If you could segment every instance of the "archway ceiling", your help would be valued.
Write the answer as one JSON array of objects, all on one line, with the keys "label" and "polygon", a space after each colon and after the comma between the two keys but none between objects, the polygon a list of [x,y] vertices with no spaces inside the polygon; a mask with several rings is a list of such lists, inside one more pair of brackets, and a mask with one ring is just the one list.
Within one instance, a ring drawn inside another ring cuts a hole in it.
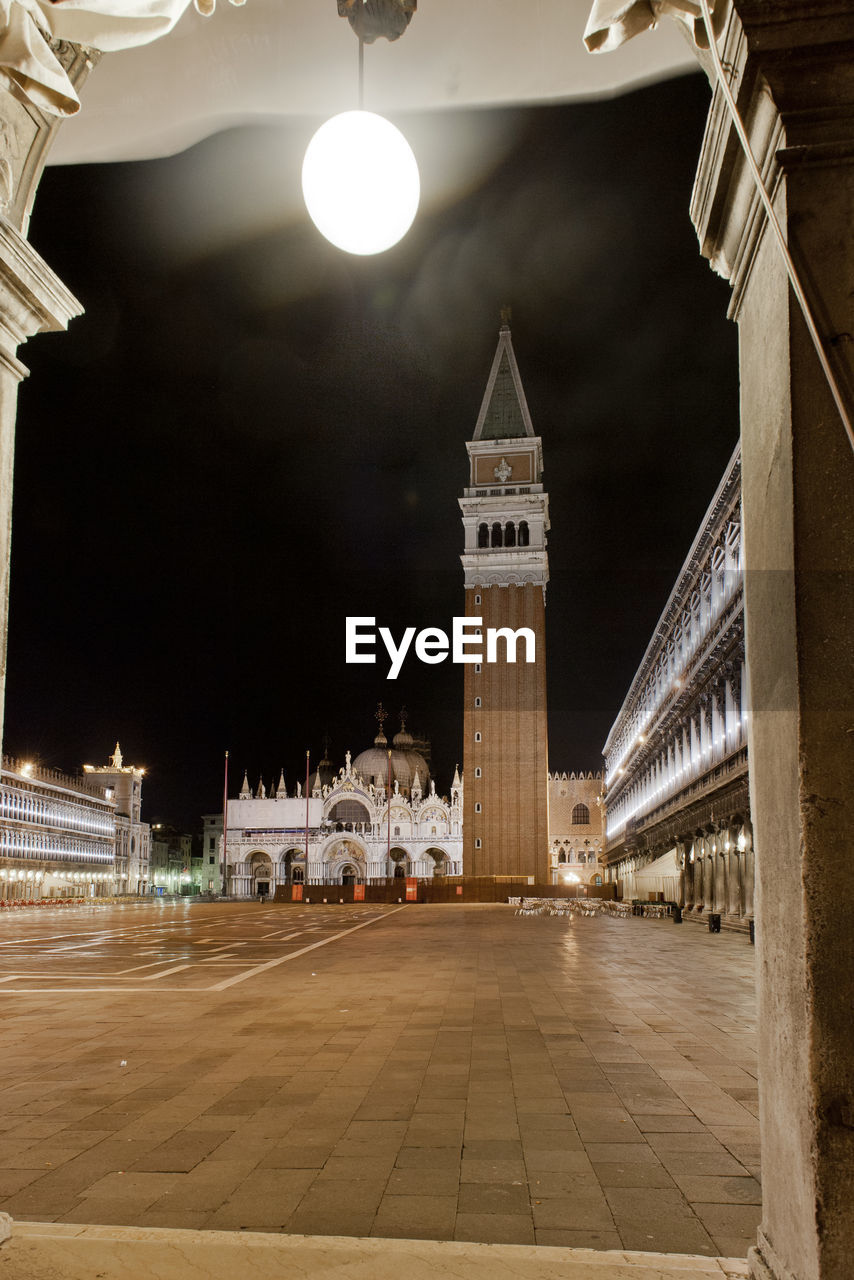
[{"label": "archway ceiling", "polygon": [[[105,55],[82,91],[83,110],[60,129],[51,157],[53,164],[149,158],[175,153],[211,134],[236,125],[288,117],[323,117],[356,106],[357,41],[331,0],[250,0],[240,8],[220,2],[213,17],[201,18],[191,6],[170,35],[143,46]],[[381,40],[366,49],[366,108],[392,113],[586,99],[612,94],[697,67],[694,55],[672,21],[604,56],[589,55],[582,40],[591,0],[422,0],[408,32],[393,45]]]}]

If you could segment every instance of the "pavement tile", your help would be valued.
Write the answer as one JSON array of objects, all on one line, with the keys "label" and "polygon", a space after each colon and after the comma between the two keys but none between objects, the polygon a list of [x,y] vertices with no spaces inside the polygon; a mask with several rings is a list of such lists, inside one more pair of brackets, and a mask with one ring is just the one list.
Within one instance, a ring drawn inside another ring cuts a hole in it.
[{"label": "pavement tile", "polygon": [[527,1245],[533,1245],[536,1241],[532,1219],[529,1215],[517,1214],[502,1214],[491,1212],[486,1214],[472,1213],[457,1213],[453,1239],[460,1241],[465,1241]]},{"label": "pavement tile", "polygon": [[530,1216],[530,1198],[527,1185],[521,1182],[513,1184],[487,1183],[469,1183],[459,1184],[458,1213],[487,1214],[526,1214]]},{"label": "pavement tile", "polygon": [[733,1177],[702,1175],[675,1175],[674,1180],[690,1203],[704,1202],[708,1204],[761,1205],[761,1188],[759,1182],[751,1177]]},{"label": "pavement tile", "polygon": [[580,1229],[613,1230],[615,1224],[607,1201],[601,1191],[592,1191],[587,1193],[578,1193],[570,1197],[552,1197],[532,1204],[533,1221],[536,1229],[576,1230]]},{"label": "pavement tile", "polygon": [[405,1169],[395,1168],[391,1173],[387,1186],[388,1193],[395,1195],[409,1195],[452,1196],[457,1195],[459,1187],[459,1172],[458,1168],[446,1169]]},{"label": "pavement tile", "polygon": [[581,1249],[588,1249],[613,1251],[622,1249],[622,1242],[617,1230],[575,1229],[577,1230],[538,1228],[535,1233],[537,1245]]},{"label": "pavement tile", "polygon": [[387,1194],[382,1200],[371,1230],[371,1235],[392,1238],[419,1238],[452,1239],[455,1226],[457,1201],[455,1196],[399,1196]]}]

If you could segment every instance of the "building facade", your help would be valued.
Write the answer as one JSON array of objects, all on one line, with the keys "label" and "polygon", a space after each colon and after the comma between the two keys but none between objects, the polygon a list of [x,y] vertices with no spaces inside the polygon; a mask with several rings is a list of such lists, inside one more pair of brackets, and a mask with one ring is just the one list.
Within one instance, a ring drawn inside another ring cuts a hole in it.
[{"label": "building facade", "polygon": [[605,869],[602,861],[604,836],[603,773],[583,772],[550,773],[548,777],[549,817],[550,879],[555,884],[602,885]]},{"label": "building facade", "polygon": [[194,882],[194,874],[197,870],[193,863],[194,836],[168,824],[157,822],[151,828],[150,878],[152,892],[156,894],[182,894],[202,891]]},{"label": "building facade", "polygon": [[4,756],[0,781],[0,899],[6,902],[34,901],[41,898],[94,897],[117,892],[115,860],[116,824],[115,801],[101,781],[75,777]]},{"label": "building facade", "polygon": [[[309,795],[297,783],[296,794],[289,794],[283,775],[269,793],[261,781],[253,793],[246,776],[237,800],[229,800],[226,837],[227,894],[241,898],[273,894],[278,886],[295,884],[326,885],[383,882],[390,878],[416,877],[420,879],[462,874],[463,784],[456,770],[449,798],[438,795],[424,757],[403,725],[390,747],[381,726],[386,715],[379,709],[380,729],[372,746],[353,760],[349,751],[337,774],[326,758],[316,767]],[[216,835],[216,815],[207,815],[204,829],[208,841]]]},{"label": "building facade", "polygon": [[702,919],[719,912],[725,925],[747,928],[754,915],[754,857],[747,774],[747,671],[745,665],[741,520],[741,455],[737,448],[709,508],[604,748],[606,807],[605,855],[607,879],[616,882],[625,898],[659,896],[684,904],[686,918]]},{"label": "building facade", "polygon": [[116,892],[121,894],[145,895],[149,888],[150,834],[149,825],[141,821],[141,796],[144,768],[124,764],[118,741],[109,764],[102,766],[83,765],[84,774],[103,786],[115,804],[115,864]]},{"label": "building facade", "polygon": [[[542,441],[534,432],[507,324],[503,324],[472,441],[468,442],[469,482],[460,501],[465,539],[463,557],[466,617],[481,619],[477,629],[483,644],[482,661],[467,661],[464,671],[464,775],[466,780],[464,854],[466,874],[474,876],[514,875],[545,883],[549,880],[548,765],[546,698],[545,593],[548,576],[548,498],[543,487]],[[494,653],[489,653],[489,631],[498,632]]]}]

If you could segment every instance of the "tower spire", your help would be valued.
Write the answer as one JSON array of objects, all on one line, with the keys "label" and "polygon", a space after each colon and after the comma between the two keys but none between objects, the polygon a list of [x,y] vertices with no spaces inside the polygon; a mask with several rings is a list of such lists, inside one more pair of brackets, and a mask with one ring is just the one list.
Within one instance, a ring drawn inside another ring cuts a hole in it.
[{"label": "tower spire", "polygon": [[499,333],[498,342],[474,434],[473,440],[518,439],[535,435],[513,347],[509,322],[510,309],[506,307],[502,309],[502,323]]}]

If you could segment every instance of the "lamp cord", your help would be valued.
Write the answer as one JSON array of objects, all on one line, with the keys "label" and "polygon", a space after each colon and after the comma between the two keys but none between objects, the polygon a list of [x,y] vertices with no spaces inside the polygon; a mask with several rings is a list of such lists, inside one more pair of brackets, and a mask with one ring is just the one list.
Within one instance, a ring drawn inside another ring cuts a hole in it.
[{"label": "lamp cord", "polygon": [[702,13],[717,80],[759,195],[783,257],[792,288],[801,310],[811,339],[851,446],[854,451],[854,427],[838,381],[829,361],[797,270],[790,253],[784,234],[750,145],[745,127],[740,115],[729,83],[726,77],[718,50],[708,0],[701,0]]},{"label": "lamp cord", "polygon": [[358,102],[360,111],[364,109],[364,40],[360,35],[359,41],[358,80]]}]

